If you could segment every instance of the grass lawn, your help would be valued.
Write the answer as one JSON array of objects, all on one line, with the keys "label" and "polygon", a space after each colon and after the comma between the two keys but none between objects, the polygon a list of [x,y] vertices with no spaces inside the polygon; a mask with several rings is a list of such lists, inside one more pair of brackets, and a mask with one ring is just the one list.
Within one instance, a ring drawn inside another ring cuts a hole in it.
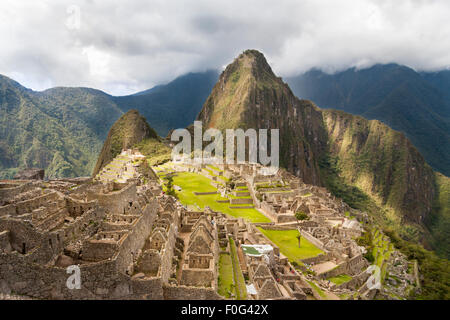
[{"label": "grass lawn", "polygon": [[233,271],[234,279],[236,295],[236,299],[239,300],[246,300],[247,298],[247,294],[245,281],[241,270],[239,261],[237,253],[237,249],[233,239],[231,238],[229,239],[230,243],[231,260]]},{"label": "grass lawn", "polygon": [[173,184],[182,188],[181,192],[176,190],[176,194],[180,202],[185,205],[197,205],[202,209],[208,206],[213,210],[224,213],[237,218],[243,218],[255,223],[268,222],[272,221],[254,208],[244,209],[230,209],[228,203],[219,203],[215,201],[223,199],[220,194],[206,195],[195,195],[194,192],[213,192],[218,190],[215,187],[211,185],[211,180],[197,173],[185,172],[178,172],[176,176],[173,177]]},{"label": "grass lawn", "polygon": [[221,253],[219,260],[219,266],[218,289],[218,293],[222,296],[229,298],[231,293],[235,294],[233,279],[233,270],[231,258],[230,254],[226,253]]},{"label": "grass lawn", "polygon": [[292,262],[302,263],[299,260],[307,258],[314,257],[324,252],[318,248],[306,239],[302,237],[301,240],[301,248],[298,247],[298,241],[297,237],[300,233],[296,230],[266,230],[260,227],[257,227],[260,231],[280,248],[281,253],[282,253]]},{"label": "grass lawn", "polygon": [[347,282],[351,280],[353,278],[350,276],[345,274],[341,274],[341,275],[334,277],[333,277],[327,279],[337,285],[339,285]]}]

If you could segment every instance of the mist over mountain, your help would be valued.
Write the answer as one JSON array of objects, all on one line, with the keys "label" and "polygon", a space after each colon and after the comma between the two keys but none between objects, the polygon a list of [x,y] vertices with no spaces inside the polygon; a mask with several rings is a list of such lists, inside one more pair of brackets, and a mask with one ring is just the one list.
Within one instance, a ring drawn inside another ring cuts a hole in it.
[{"label": "mist over mountain", "polygon": [[298,97],[314,101],[319,107],[324,108],[338,109],[370,119],[377,119],[394,129],[404,132],[411,141],[418,149],[432,167],[448,176],[450,175],[450,71],[445,71],[430,73],[419,73],[407,67],[394,64],[376,65],[370,68],[359,70],[353,68],[331,75],[317,70],[313,70],[295,77],[285,79]]}]

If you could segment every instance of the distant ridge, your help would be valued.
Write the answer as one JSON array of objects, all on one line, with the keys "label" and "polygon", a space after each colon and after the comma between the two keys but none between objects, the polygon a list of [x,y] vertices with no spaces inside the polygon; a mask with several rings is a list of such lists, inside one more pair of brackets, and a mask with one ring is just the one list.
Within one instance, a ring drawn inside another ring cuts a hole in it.
[{"label": "distant ridge", "polygon": [[353,68],[330,75],[318,70],[312,70],[295,77],[287,78],[287,82],[298,97],[312,100],[322,108],[338,109],[370,119],[377,119],[397,130],[404,132],[411,141],[419,150],[431,166],[450,177],[450,71],[446,70],[438,72],[417,72],[410,68],[395,64],[378,65],[365,69],[357,69]]}]

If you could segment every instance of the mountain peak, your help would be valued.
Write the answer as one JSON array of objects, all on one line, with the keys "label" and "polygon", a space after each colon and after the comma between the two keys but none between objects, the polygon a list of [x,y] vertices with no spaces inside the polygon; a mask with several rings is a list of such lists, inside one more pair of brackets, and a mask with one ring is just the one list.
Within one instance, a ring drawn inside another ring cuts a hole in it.
[{"label": "mountain peak", "polygon": [[114,123],[109,132],[100,154],[93,172],[93,177],[106,165],[119,154],[123,149],[127,149],[132,147],[143,140],[149,138],[159,138],[155,131],[151,128],[144,117],[140,115],[138,111],[134,109],[131,109],[124,114]]},{"label": "mountain peak", "polygon": [[248,49],[241,53],[232,63],[228,65],[223,74],[224,76],[224,80],[228,80],[230,76],[235,76],[232,80],[237,81],[236,72],[249,76],[257,81],[268,80],[276,80],[277,78],[273,72],[264,55],[260,52],[256,50],[252,49]]},{"label": "mountain peak", "polygon": [[247,50],[242,53],[224,70],[199,114],[197,119],[203,122],[204,128],[215,128],[220,130],[242,128],[280,129],[281,151],[289,150],[289,157],[281,157],[281,165],[302,177],[305,182],[320,184],[319,170],[317,161],[311,158],[310,154],[319,154],[324,147],[325,136],[321,114],[311,102],[298,100],[287,85],[278,77],[274,74],[263,54],[256,50]]}]

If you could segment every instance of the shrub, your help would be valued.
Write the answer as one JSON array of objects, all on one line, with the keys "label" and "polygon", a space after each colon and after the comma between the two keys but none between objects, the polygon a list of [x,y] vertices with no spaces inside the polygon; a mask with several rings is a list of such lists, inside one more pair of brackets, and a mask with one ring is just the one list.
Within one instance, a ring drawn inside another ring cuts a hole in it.
[{"label": "shrub", "polygon": [[296,212],[295,216],[297,220],[308,220],[309,218],[309,216],[305,213],[301,211],[297,211],[299,212]]}]

